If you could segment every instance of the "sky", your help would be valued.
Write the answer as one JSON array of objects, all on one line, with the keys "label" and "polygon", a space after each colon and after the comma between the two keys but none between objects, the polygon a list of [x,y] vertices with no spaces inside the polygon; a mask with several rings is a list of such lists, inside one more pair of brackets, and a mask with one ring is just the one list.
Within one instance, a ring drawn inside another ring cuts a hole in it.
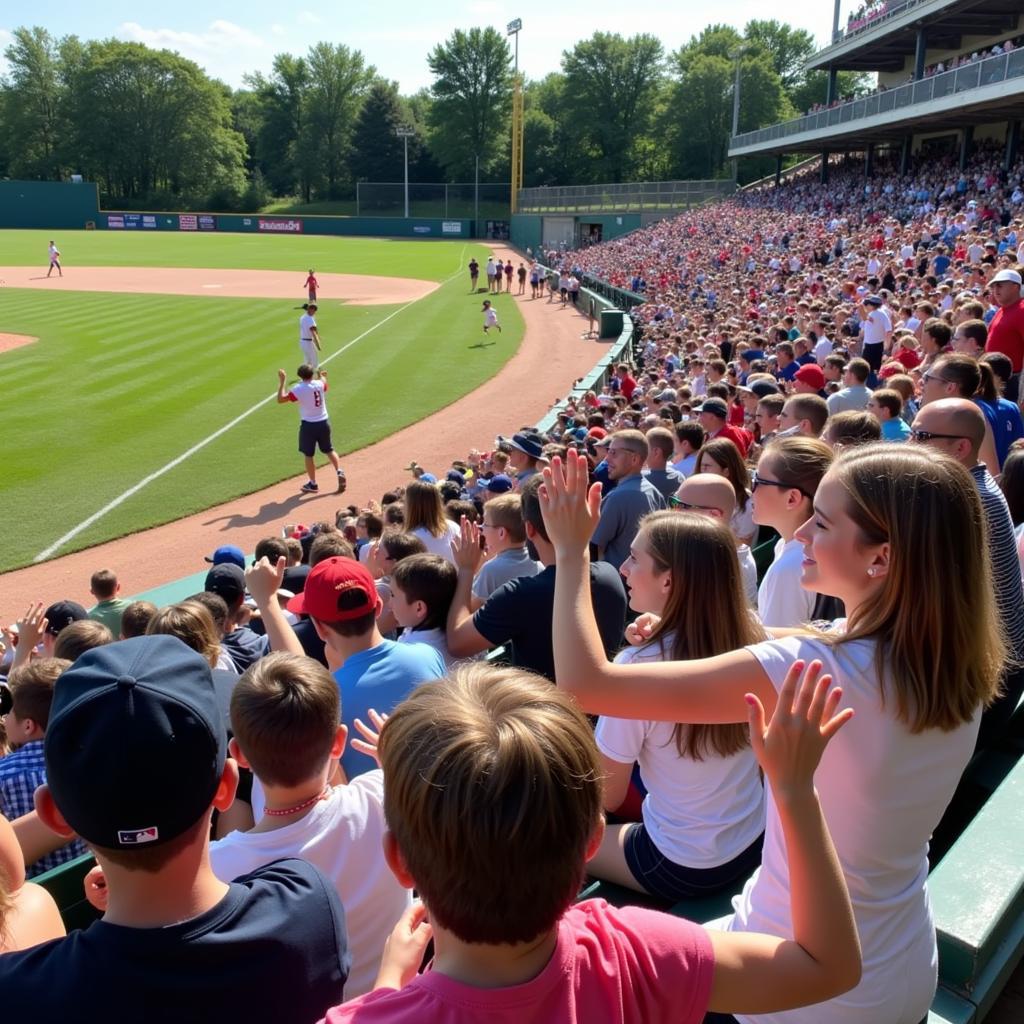
[{"label": "sky", "polygon": [[[197,0],[178,0],[169,7],[122,0],[105,0],[100,4],[84,4],[79,0],[36,0],[30,5],[4,4],[0,9],[0,50],[10,42],[10,31],[21,25],[40,25],[56,36],[75,34],[83,38],[118,38],[177,51],[236,89],[247,71],[268,71],[275,53],[303,54],[312,43],[325,40],[358,49],[383,77],[398,82],[403,95],[432,84],[425,55],[455,29],[491,25],[502,31],[511,19],[521,17],[524,25],[519,38],[520,67],[530,79],[560,69],[561,52],[598,30],[630,35],[646,31],[659,37],[668,52],[677,49],[711,21],[710,8],[690,0],[677,4],[639,0],[593,0],[583,5],[559,5],[556,12],[543,3],[532,13],[527,4],[480,0],[434,4],[420,0],[391,0],[386,4],[337,2],[329,6],[298,0],[294,4],[257,0],[221,6]],[[830,37],[833,5],[825,0],[788,0],[784,17],[795,27],[808,29],[821,46]],[[733,0],[716,13],[721,20],[740,29],[750,19],[781,16],[756,0]],[[843,0],[844,16],[855,1]],[[0,54],[0,74],[5,66]]]}]

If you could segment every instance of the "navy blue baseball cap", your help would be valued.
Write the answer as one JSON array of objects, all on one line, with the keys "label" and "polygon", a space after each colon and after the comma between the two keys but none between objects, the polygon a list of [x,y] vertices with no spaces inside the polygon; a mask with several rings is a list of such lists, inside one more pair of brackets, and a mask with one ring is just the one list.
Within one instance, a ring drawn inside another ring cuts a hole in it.
[{"label": "navy blue baseball cap", "polygon": [[148,635],[109,644],[84,653],[57,681],[44,743],[48,786],[58,809],[68,824],[89,844],[113,850],[165,844],[194,826],[210,806],[220,782],[226,756],[226,728],[208,663],[179,639],[169,635]]}]

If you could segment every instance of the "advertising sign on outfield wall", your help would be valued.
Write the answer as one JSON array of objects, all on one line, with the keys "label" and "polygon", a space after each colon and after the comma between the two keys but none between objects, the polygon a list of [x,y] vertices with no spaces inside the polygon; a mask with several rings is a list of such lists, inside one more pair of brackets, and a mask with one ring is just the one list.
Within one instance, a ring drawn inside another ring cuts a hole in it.
[{"label": "advertising sign on outfield wall", "polygon": [[204,231],[211,231],[216,230],[216,218],[212,215],[198,215],[198,229]]},{"label": "advertising sign on outfield wall", "polygon": [[155,215],[143,215],[142,220],[142,227],[145,229],[157,229],[157,219]]},{"label": "advertising sign on outfield wall", "polygon": [[262,232],[287,233],[301,233],[303,230],[303,223],[301,219],[261,218],[258,221],[258,230]]},{"label": "advertising sign on outfield wall", "polygon": [[178,218],[179,222],[179,229],[183,231],[194,231],[198,230],[197,216],[193,214],[179,214]]},{"label": "advertising sign on outfield wall", "polygon": [[125,218],[121,215],[108,215],[107,220],[107,225],[109,229],[123,229],[125,226]]},{"label": "advertising sign on outfield wall", "polygon": [[462,221],[442,221],[442,234],[461,234],[462,230]]}]

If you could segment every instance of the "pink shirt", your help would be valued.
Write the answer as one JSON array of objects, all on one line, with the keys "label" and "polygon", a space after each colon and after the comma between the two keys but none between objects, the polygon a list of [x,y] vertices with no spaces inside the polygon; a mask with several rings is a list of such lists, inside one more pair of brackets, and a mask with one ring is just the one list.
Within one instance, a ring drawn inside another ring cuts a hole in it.
[{"label": "pink shirt", "polygon": [[402,1022],[457,1024],[485,1021],[489,1024],[589,1024],[593,1022],[635,1024],[670,1021],[674,1024],[701,1024],[708,1006],[714,967],[711,944],[706,931],[693,922],[640,907],[614,908],[597,899],[572,906],[561,919],[556,947],[550,961],[535,979],[517,986],[493,989],[476,988],[428,970],[401,990],[381,989],[329,1010],[322,1024],[396,1024]]}]

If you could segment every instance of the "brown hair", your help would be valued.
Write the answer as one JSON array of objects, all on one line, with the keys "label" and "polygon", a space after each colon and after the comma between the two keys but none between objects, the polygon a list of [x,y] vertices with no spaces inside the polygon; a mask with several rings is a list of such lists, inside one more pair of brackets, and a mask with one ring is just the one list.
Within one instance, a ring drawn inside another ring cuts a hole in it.
[{"label": "brown hair", "polygon": [[[659,574],[671,571],[671,586],[660,620],[651,635],[651,643],[658,643],[663,659],[677,661],[710,657],[765,640],[765,635],[751,615],[746,602],[734,539],[726,523],[692,512],[662,511],[647,514],[640,522],[637,541],[643,544]],[[747,724],[676,724],[673,735],[679,755],[699,762],[710,755],[729,757],[750,744]]]},{"label": "brown hair", "polygon": [[320,533],[312,541],[309,547],[309,566],[314,566],[330,557],[339,557],[354,558],[354,551],[352,546],[345,538],[343,533],[335,531],[327,533]]},{"label": "brown hair", "polygon": [[9,678],[9,682],[13,701],[12,709],[17,718],[32,720],[42,730],[46,730],[52,703],[55,683],[61,674],[73,664],[70,660],[51,657],[36,659],[12,671]]},{"label": "brown hair", "polygon": [[134,601],[123,610],[121,620],[121,635],[125,638],[131,638],[144,635],[149,622],[157,610],[156,604],[146,601]]},{"label": "brown hair", "polygon": [[971,319],[963,322],[957,326],[956,331],[965,337],[973,340],[978,348],[984,348],[988,337],[988,327],[982,319]]},{"label": "brown hair", "polygon": [[791,406],[793,413],[798,420],[808,420],[815,433],[820,435],[829,416],[826,400],[815,394],[799,394],[788,398],[785,404]]},{"label": "brown hair", "polygon": [[524,544],[526,539],[522,509],[522,502],[519,494],[511,493],[501,495],[490,500],[485,507],[485,517],[489,515],[494,526],[505,529],[511,540],[517,544]]},{"label": "brown hair", "polygon": [[111,643],[116,639],[108,627],[101,622],[87,619],[72,623],[61,630],[56,639],[53,649],[53,657],[75,662],[81,654],[98,647]]},{"label": "brown hair", "polygon": [[277,536],[270,536],[262,539],[257,543],[254,552],[254,561],[257,562],[265,556],[273,566],[280,557],[288,558],[288,548],[284,539]]},{"label": "brown hair", "polygon": [[827,423],[826,436],[833,445],[851,446],[881,440],[881,428],[878,419],[866,411],[854,410],[845,410],[831,416]]},{"label": "brown hair", "polygon": [[541,475],[537,474],[526,481],[519,490],[523,522],[532,526],[538,535],[547,542],[549,538],[543,520],[538,492],[543,480]]},{"label": "brown hair", "polygon": [[387,556],[397,562],[412,555],[426,553],[426,547],[423,541],[414,534],[406,532],[393,532],[384,534],[381,539],[381,545]]},{"label": "brown hair", "polygon": [[117,576],[111,569],[102,569],[93,573],[90,580],[90,590],[98,600],[108,600],[113,597],[116,592],[118,584]]},{"label": "brown hair", "polygon": [[762,456],[761,466],[770,461],[773,474],[783,483],[802,492],[807,502],[812,502],[821,480],[832,464],[834,455],[829,446],[819,439],[796,435],[778,438],[769,444]]},{"label": "brown hair", "polygon": [[[897,717],[913,734],[935,727],[947,732],[973,719],[980,706],[988,705],[998,694],[1000,676],[1007,661],[1007,649],[995,603],[985,515],[973,477],[953,459],[926,447],[902,444],[882,444],[848,450],[839,457],[830,473],[848,494],[847,511],[867,544],[890,543],[890,564],[878,594],[849,617],[847,633],[831,640],[836,646],[868,638],[877,640],[875,660],[882,700],[894,699]],[[952,565],[957,566],[957,586],[948,585]]]},{"label": "brown hair", "polygon": [[432,484],[418,480],[413,480],[407,485],[404,496],[404,505],[405,527],[409,532],[422,527],[433,537],[442,537],[446,532],[444,511],[440,491]]},{"label": "brown hair", "polygon": [[890,389],[897,391],[900,395],[904,403],[908,402],[914,397],[915,391],[915,384],[913,378],[905,373],[900,373],[892,376],[886,381],[886,386]]},{"label": "brown hair", "polygon": [[452,563],[438,555],[426,553],[412,555],[398,562],[392,572],[391,579],[393,586],[401,590],[408,602],[421,601],[428,607],[424,618],[414,629],[423,630],[444,627],[457,585],[458,572]]},{"label": "brown hair", "polygon": [[732,485],[736,496],[736,505],[738,510],[745,510],[749,499],[750,477],[748,468],[736,445],[727,438],[716,438],[706,442],[697,454],[695,473],[701,473],[704,459],[707,456],[724,468],[726,477]]},{"label": "brown hair", "polygon": [[922,328],[922,333],[928,335],[941,348],[948,346],[952,335],[952,330],[950,325],[939,319],[932,317],[925,321]]},{"label": "brown hair", "polygon": [[880,407],[886,409],[892,418],[898,418],[902,412],[903,402],[903,398],[901,393],[895,389],[891,388],[879,388],[872,393],[872,397]]},{"label": "brown hair", "polygon": [[203,656],[211,668],[216,666],[220,653],[220,634],[210,612],[204,604],[194,600],[189,600],[165,607],[156,613],[149,622],[146,635],[163,634],[175,636],[193,650]]},{"label": "brown hair", "polygon": [[231,695],[230,718],[235,737],[241,750],[256,776],[268,785],[295,786],[311,779],[322,770],[330,755],[341,714],[338,686],[330,672],[313,659],[284,652],[273,652],[253,664],[240,677]]},{"label": "brown hair", "polygon": [[660,427],[656,427],[647,431],[646,438],[649,449],[656,449],[663,454],[666,459],[671,458],[675,447],[673,434],[670,430]]},{"label": "brown hair", "polygon": [[933,369],[936,375],[944,377],[958,387],[962,398],[979,398],[990,403],[996,402],[999,396],[992,367],[987,363],[981,362],[968,355],[956,353],[940,356],[935,362]]},{"label": "brown hair", "polygon": [[602,817],[602,771],[590,724],[571,698],[544,679],[515,668],[468,662],[443,679],[415,689],[392,713],[381,733],[379,750],[385,778],[384,807],[389,828],[433,920],[465,942],[494,944],[530,941],[553,927],[575,898],[585,874],[584,857]]}]

